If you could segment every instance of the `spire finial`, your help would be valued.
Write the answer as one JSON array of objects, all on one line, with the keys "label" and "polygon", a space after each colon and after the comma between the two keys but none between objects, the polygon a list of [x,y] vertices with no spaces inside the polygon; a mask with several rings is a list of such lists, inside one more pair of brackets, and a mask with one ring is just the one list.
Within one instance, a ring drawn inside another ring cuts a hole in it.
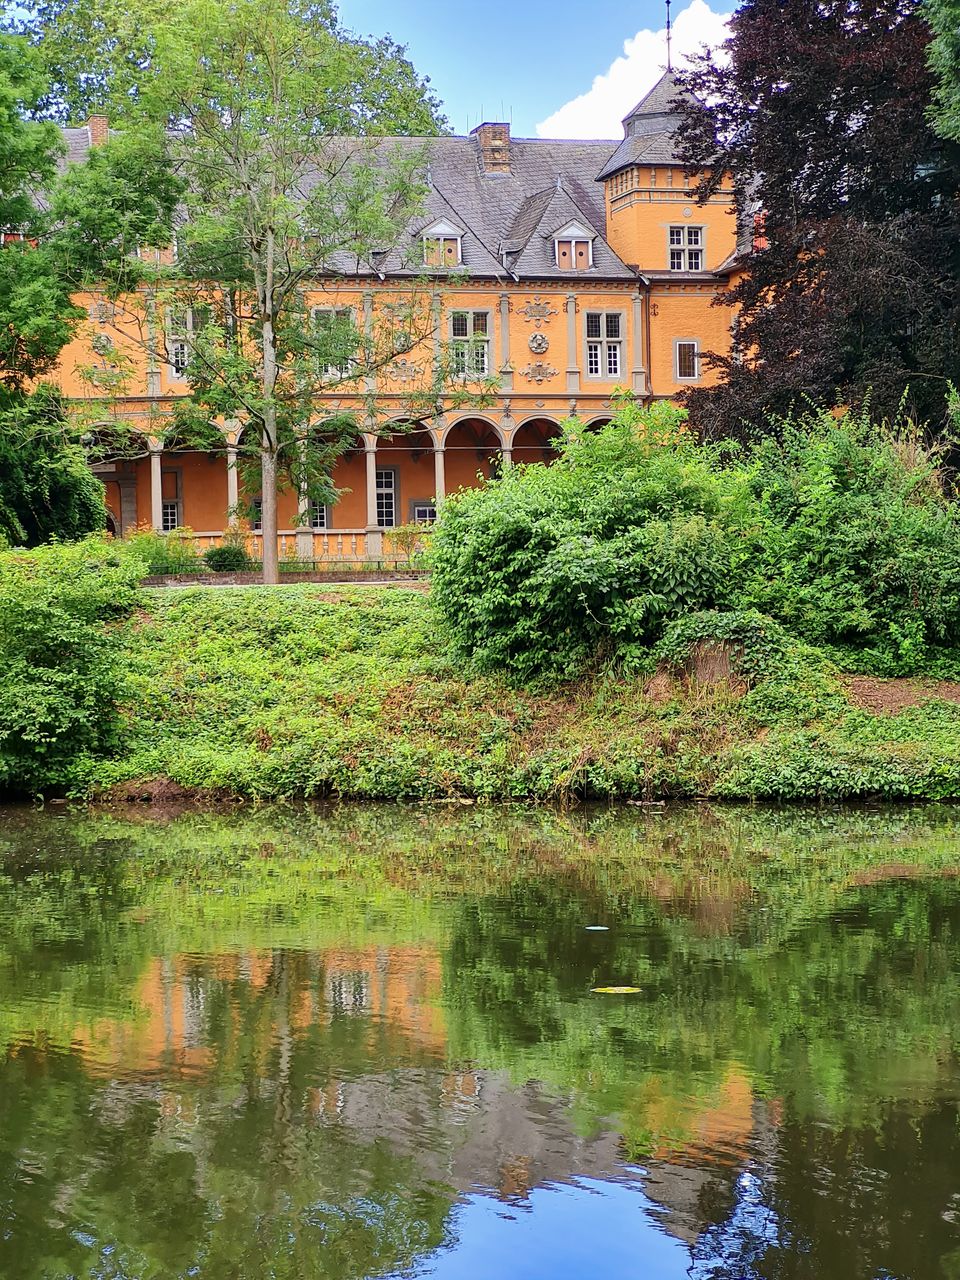
[{"label": "spire finial", "polygon": [[666,6],[666,41],[667,59],[666,66],[668,72],[672,72],[671,43],[671,21],[670,12],[671,0],[665,0]]}]

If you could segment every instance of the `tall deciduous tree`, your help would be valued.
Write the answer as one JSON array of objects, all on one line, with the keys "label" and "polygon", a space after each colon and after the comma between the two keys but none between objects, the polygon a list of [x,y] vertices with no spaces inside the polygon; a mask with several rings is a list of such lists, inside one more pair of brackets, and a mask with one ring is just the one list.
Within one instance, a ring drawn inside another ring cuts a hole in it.
[{"label": "tall deciduous tree", "polygon": [[932,117],[936,129],[942,136],[955,142],[960,142],[960,2],[956,0],[925,0],[924,12],[934,34],[929,50],[929,62],[936,79]]},{"label": "tall deciduous tree", "polygon": [[[359,421],[372,421],[371,382],[376,371],[424,343],[436,330],[433,293],[411,261],[405,284],[365,318],[337,306],[336,282],[364,266],[375,280],[381,254],[396,249],[422,199],[423,153],[392,147],[382,134],[437,131],[441,124],[408,63],[396,56],[389,42],[364,43],[341,33],[328,7],[299,0],[187,0],[142,37],[150,48],[130,117],[132,151],[144,155],[141,129],[163,125],[182,196],[174,217],[177,263],[156,268],[148,302],[154,311],[141,319],[155,358],[172,364],[171,342],[183,339],[192,397],[180,407],[175,429],[180,436],[215,416],[245,422],[244,449],[254,440],[260,485],[265,581],[277,580],[277,489],[287,482],[320,501],[331,500],[331,461],[355,440]],[[79,263],[100,221],[95,190],[108,169],[117,176],[116,144],[110,143],[65,182],[55,207],[62,241],[72,239],[71,257]],[[133,267],[129,245],[112,259],[98,249],[82,268],[90,283],[103,271],[117,296],[145,271],[143,252]],[[367,403],[361,414],[342,412],[326,422],[322,438],[310,432],[319,394],[343,387],[345,401]],[[443,358],[426,360],[423,381],[410,392],[411,412],[434,402],[445,373]],[[142,230],[141,248],[174,238],[161,217]],[[156,155],[137,180],[156,196],[163,165]],[[317,294],[333,281],[333,298],[317,312]]]},{"label": "tall deciduous tree", "polygon": [[39,59],[23,39],[0,34],[0,232],[0,368],[0,539],[20,545],[34,545],[53,537],[72,538],[105,526],[104,488],[89,471],[76,433],[70,429],[57,395],[35,383],[53,366],[83,314],[71,301],[69,284],[57,256],[43,238],[47,219],[35,193],[53,184],[62,143],[57,127],[31,120],[46,90]]},{"label": "tall deciduous tree", "polygon": [[[41,115],[64,122],[85,120],[90,114],[107,113],[115,121],[136,108],[143,88],[155,71],[156,33],[178,15],[180,0],[25,0],[10,7],[7,25],[30,40],[42,59],[47,84],[39,104]],[[362,40],[345,31],[338,22],[335,5],[328,0],[305,0],[297,9],[305,22],[335,34],[341,45],[349,49],[355,81],[353,97],[354,133],[362,120],[373,122],[380,132],[432,135],[442,121],[440,104],[427,79],[419,76],[405,55],[405,50],[388,37]]]},{"label": "tall deciduous tree", "polygon": [[823,403],[872,401],[875,412],[894,415],[907,387],[909,411],[934,423],[942,422],[948,381],[960,375],[960,222],[955,196],[960,180],[958,149],[935,135],[928,119],[933,83],[926,59],[930,33],[920,0],[746,0],[731,20],[731,36],[721,51],[702,57],[682,81],[701,101],[683,104],[682,147],[689,164],[712,173],[701,189],[707,194],[732,174],[745,271],[720,303],[731,308],[734,332],[733,354],[710,357],[723,378],[718,388],[696,390],[688,397],[693,420],[720,433],[758,428],[806,398]]}]

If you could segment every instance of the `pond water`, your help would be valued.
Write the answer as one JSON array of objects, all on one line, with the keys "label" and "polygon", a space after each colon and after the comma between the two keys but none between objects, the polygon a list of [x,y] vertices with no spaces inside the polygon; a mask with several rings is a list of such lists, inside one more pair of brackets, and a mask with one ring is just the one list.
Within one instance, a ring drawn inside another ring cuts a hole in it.
[{"label": "pond water", "polygon": [[0,1276],[7,1280],[437,1277],[441,1280],[544,1278],[930,1280],[960,1278],[960,811],[763,812],[726,809],[547,812],[342,807],[169,816],[0,810]]}]

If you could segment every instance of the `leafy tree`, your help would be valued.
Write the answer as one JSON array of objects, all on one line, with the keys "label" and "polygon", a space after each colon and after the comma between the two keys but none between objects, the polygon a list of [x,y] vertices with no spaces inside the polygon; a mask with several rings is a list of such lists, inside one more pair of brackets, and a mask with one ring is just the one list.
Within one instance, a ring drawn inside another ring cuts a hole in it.
[{"label": "leafy tree", "polygon": [[932,118],[935,127],[941,136],[955,142],[960,140],[960,4],[955,0],[925,0],[924,12],[934,34],[929,50],[929,63],[936,77]]},{"label": "leafy tree", "polygon": [[[89,0],[30,0],[18,5],[8,21],[35,46],[41,58],[48,82],[40,104],[42,115],[64,122],[84,120],[92,114],[105,112],[118,121],[138,103],[142,88],[156,69],[156,31],[176,16],[179,6],[176,0]],[[443,122],[440,100],[406,57],[404,49],[389,38],[361,39],[344,30],[338,22],[335,6],[328,0],[315,0],[297,5],[297,15],[318,29],[326,29],[348,53],[355,115],[352,132],[361,132],[360,123],[368,121],[384,134],[406,132],[415,136],[431,136]]]},{"label": "leafy tree", "polygon": [[103,486],[90,469],[82,444],[69,422],[58,393],[45,386],[31,396],[13,395],[0,398],[0,537],[13,544],[30,547],[54,539],[77,539],[106,526],[106,510]]},{"label": "leafy tree", "polygon": [[0,539],[29,546],[53,537],[74,538],[105,526],[104,490],[88,469],[78,440],[66,423],[61,402],[49,389],[30,394],[37,379],[52,368],[83,313],[71,300],[69,282],[52,247],[42,240],[46,219],[34,193],[53,182],[62,144],[57,127],[30,119],[46,91],[38,55],[20,38],[0,33],[0,227],[7,233],[0,244]]},{"label": "leafy tree", "polygon": [[722,376],[720,386],[690,392],[692,418],[708,430],[725,433],[770,429],[770,415],[782,415],[801,402],[861,404],[870,391],[877,414],[894,418],[905,386],[909,386],[907,409],[923,420],[942,421],[948,381],[960,374],[960,289],[960,214],[954,196],[960,182],[960,151],[937,137],[928,121],[933,81],[925,62],[930,35],[920,0],[747,0],[731,19],[731,35],[722,50],[704,56],[681,80],[700,102],[682,101],[681,147],[690,165],[711,171],[700,190],[705,197],[731,176],[742,237],[748,241],[743,273],[720,299],[733,317],[733,353],[709,357]]},{"label": "leafy tree", "polygon": [[9,391],[21,391],[50,368],[73,333],[81,313],[71,302],[69,289],[50,250],[35,243],[45,223],[34,193],[52,182],[63,143],[55,126],[30,119],[46,90],[39,59],[24,39],[0,33],[0,225],[6,234],[0,248],[0,386]]},{"label": "leafy tree", "polygon": [[[145,33],[150,52],[142,73],[129,151],[143,158],[147,144],[141,130],[169,129],[169,160],[183,188],[173,220],[160,142],[138,172],[122,173],[114,144],[103,147],[92,172],[68,175],[55,206],[63,242],[70,239],[82,279],[92,285],[103,276],[127,313],[123,331],[140,330],[155,359],[167,361],[170,327],[189,333],[191,399],[180,406],[174,430],[179,440],[192,438],[216,417],[245,423],[240,453],[248,487],[261,490],[265,581],[277,580],[277,489],[287,484],[319,501],[332,501],[332,463],[374,419],[375,398],[368,390],[374,374],[400,356],[418,350],[437,329],[433,292],[412,261],[404,287],[375,303],[369,321],[332,303],[317,316],[310,304],[327,283],[364,265],[374,276],[382,254],[395,248],[421,202],[424,153],[392,151],[378,134],[437,130],[441,123],[408,65],[387,42],[361,42],[342,34],[328,8],[291,0],[243,0],[233,5],[192,1],[175,7]],[[101,185],[119,179],[133,198],[118,203],[136,215],[138,187],[152,194],[159,217],[140,228],[121,218],[111,242],[85,257],[82,251],[98,234]],[[415,419],[433,412],[447,373],[444,359],[425,358],[422,381],[408,393],[408,415]],[[152,289],[129,295],[131,279],[144,277],[143,253],[135,266],[129,257],[133,239],[159,250],[173,238],[171,222],[176,221],[177,262],[154,267]],[[334,413],[319,432],[310,430],[319,394],[342,387],[347,401],[361,400],[361,411]]]}]

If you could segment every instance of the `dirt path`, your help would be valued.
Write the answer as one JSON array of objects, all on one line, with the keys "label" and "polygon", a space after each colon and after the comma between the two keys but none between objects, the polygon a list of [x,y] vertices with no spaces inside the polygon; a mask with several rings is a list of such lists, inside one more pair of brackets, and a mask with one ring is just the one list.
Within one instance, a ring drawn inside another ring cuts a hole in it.
[{"label": "dirt path", "polygon": [[884,679],[867,676],[851,675],[843,678],[851,701],[857,706],[875,713],[896,713],[934,699],[944,700],[960,704],[960,683],[945,681],[938,682],[904,678]]}]

